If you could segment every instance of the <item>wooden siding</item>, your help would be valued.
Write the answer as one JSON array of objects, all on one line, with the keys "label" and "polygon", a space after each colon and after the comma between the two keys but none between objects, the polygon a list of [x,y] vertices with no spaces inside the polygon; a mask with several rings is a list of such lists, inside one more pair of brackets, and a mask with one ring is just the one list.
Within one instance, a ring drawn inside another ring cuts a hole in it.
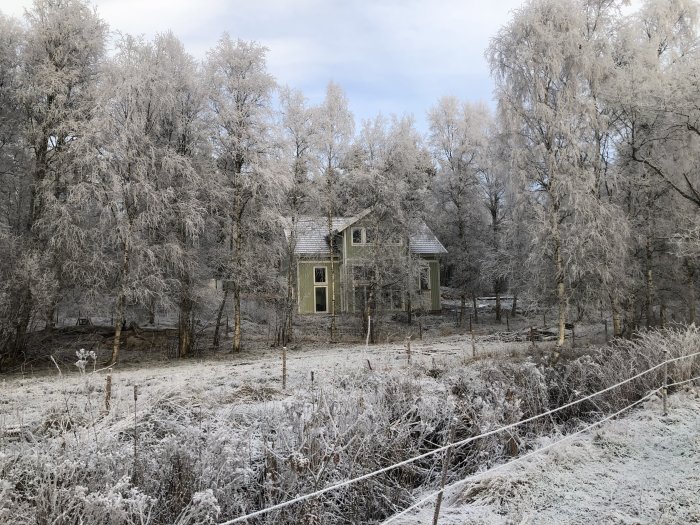
[{"label": "wooden siding", "polygon": [[[325,267],[328,280],[330,277],[330,261],[310,261],[300,260],[298,264],[298,297],[299,313],[303,314],[310,313],[315,313],[315,299],[314,267]],[[341,264],[336,262],[334,266],[335,274],[335,281],[336,313],[341,313],[342,309],[341,300],[341,288],[340,284]],[[328,310],[330,313],[330,283],[328,283]]]}]

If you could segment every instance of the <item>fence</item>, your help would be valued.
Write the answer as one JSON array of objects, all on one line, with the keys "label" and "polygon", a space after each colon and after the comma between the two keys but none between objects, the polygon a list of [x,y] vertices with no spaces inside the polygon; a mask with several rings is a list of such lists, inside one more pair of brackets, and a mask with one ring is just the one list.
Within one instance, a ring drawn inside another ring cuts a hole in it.
[{"label": "fence", "polygon": [[[668,376],[666,372],[668,365],[683,360],[700,356],[700,352],[694,353],[666,360],[635,375],[599,391],[550,410],[508,425],[503,426],[465,439],[436,448],[428,452],[424,453],[345,481],[334,484],[324,488],[220,523],[219,525],[231,525],[244,522],[252,518],[302,502],[376,476],[434,455],[516,427],[551,415],[588,400],[592,399],[661,368],[664,368],[664,384],[653,390],[638,400],[612,414],[581,429],[576,432],[548,445],[493,468],[460,480],[446,488],[453,488],[503,468],[554,447],[615,417],[641,403],[661,391],[665,400],[667,389],[673,386],[677,386],[699,380],[700,375],[684,381],[668,384]],[[390,523],[425,504],[442,493],[443,488],[426,496],[417,502],[386,520],[384,524]]]}]

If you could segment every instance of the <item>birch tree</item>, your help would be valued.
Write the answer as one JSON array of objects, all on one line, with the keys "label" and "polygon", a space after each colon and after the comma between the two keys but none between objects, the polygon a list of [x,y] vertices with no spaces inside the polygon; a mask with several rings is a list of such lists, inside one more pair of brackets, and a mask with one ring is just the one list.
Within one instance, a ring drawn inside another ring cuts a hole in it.
[{"label": "birch tree", "polygon": [[284,204],[285,220],[284,226],[288,232],[287,242],[284,246],[287,271],[286,294],[282,335],[280,343],[284,345],[293,338],[294,305],[298,294],[295,269],[297,262],[295,253],[298,233],[298,220],[301,215],[310,211],[311,197],[310,177],[312,148],[314,139],[313,114],[304,95],[299,91],[286,88],[280,92],[283,154],[283,168],[288,174],[287,183],[285,187],[285,200]]},{"label": "birch tree", "polygon": [[336,291],[335,286],[337,249],[332,220],[337,208],[337,198],[336,194],[341,162],[350,145],[350,140],[354,132],[354,119],[348,107],[347,97],[339,85],[330,82],[327,87],[325,100],[315,109],[313,116],[313,123],[315,131],[314,148],[325,184],[325,191],[323,197],[323,202],[326,212],[330,264],[329,266],[330,324],[329,335],[332,343],[336,340]]},{"label": "birch tree", "polygon": [[98,127],[100,134],[95,150],[97,170],[88,174],[85,183],[86,191],[92,190],[104,206],[99,215],[101,232],[105,235],[99,242],[108,255],[104,259],[110,266],[104,274],[116,276],[101,285],[107,290],[115,289],[115,333],[110,361],[115,364],[119,358],[122,331],[127,307],[136,304],[146,305],[166,295],[165,248],[159,233],[165,231],[170,215],[170,207],[176,191],[160,178],[168,168],[168,159],[160,142],[162,129],[168,110],[170,92],[167,77],[159,71],[158,54],[155,45],[127,36],[118,43],[118,52],[108,67],[100,106],[102,110]]},{"label": "birch tree", "polygon": [[267,163],[270,148],[271,98],[275,83],[266,70],[265,48],[255,43],[232,39],[225,33],[214,49],[209,53],[206,66],[209,85],[210,105],[214,129],[214,154],[225,192],[220,196],[224,200],[217,206],[222,212],[222,221],[228,243],[229,262],[223,265],[227,282],[232,291],[234,328],[232,352],[241,351],[241,294],[255,284],[269,268],[263,262],[270,259],[260,256],[260,251],[270,244],[262,238],[265,224],[270,225],[274,217],[264,214],[263,199],[272,191],[271,178]]},{"label": "birch tree", "polygon": [[436,180],[436,190],[439,206],[446,213],[440,222],[445,226],[450,225],[450,231],[444,231],[448,253],[448,262],[452,271],[452,281],[460,291],[460,324],[464,323],[467,296],[471,295],[475,315],[478,319],[476,300],[479,284],[481,256],[485,248],[482,234],[485,230],[485,219],[480,199],[479,174],[485,171],[487,154],[487,131],[489,124],[488,108],[480,104],[460,103],[455,97],[444,97],[428,113],[430,128],[429,142],[439,168]]},{"label": "birch tree", "polygon": [[[84,130],[92,118],[100,63],[104,50],[106,26],[87,3],[79,0],[37,0],[26,14],[26,27],[21,48],[16,94],[22,118],[15,130],[29,153],[27,173],[17,174],[28,178],[28,197],[23,227],[23,295],[18,304],[12,353],[16,355],[25,348],[27,329],[35,313],[50,329],[59,289],[70,277],[67,258],[75,254],[72,224],[66,216],[65,200],[74,181],[73,175]],[[13,38],[11,32],[2,38]]]},{"label": "birch tree", "polygon": [[552,287],[556,295],[558,315],[558,340],[552,362],[557,361],[564,342],[568,305],[574,283],[586,272],[590,272],[593,264],[585,243],[578,243],[583,233],[596,224],[592,219],[607,211],[614,214],[615,208],[602,208],[596,196],[597,172],[589,148],[601,123],[596,117],[595,99],[591,95],[590,85],[591,73],[601,59],[595,31],[604,31],[605,25],[591,26],[586,2],[537,0],[529,2],[515,14],[512,21],[493,39],[488,55],[496,82],[500,113],[507,130],[519,139],[514,166],[522,179],[522,191],[536,191],[536,236],[538,249],[532,253],[530,260],[539,262],[542,272],[553,276]]}]

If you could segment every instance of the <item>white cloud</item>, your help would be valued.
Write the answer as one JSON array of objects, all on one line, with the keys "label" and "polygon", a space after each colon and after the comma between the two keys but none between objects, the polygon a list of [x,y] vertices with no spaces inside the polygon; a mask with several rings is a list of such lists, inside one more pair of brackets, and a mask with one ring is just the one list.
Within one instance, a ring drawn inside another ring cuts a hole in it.
[{"label": "white cloud", "polygon": [[[190,53],[202,59],[225,30],[235,37],[258,41],[269,48],[268,68],[279,82],[304,90],[312,101],[322,95],[326,83],[332,79],[344,86],[359,118],[366,118],[381,110],[386,114],[393,111],[414,113],[420,124],[426,110],[443,94],[451,93],[464,98],[490,98],[490,78],[483,54],[491,36],[510,18],[509,14],[522,0],[500,0],[486,5],[477,0],[348,0],[268,0],[246,1],[207,0],[187,1],[165,0],[97,0],[97,11],[113,30],[148,36],[171,29],[182,40]],[[3,0],[2,11],[20,17],[24,8],[31,6],[31,0]]]}]

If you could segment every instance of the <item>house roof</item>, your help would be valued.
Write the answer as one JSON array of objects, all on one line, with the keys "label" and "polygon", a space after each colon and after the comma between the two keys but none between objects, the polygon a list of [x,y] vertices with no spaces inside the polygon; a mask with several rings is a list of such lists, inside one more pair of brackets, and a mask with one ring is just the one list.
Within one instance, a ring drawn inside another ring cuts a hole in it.
[{"label": "house roof", "polygon": [[[326,217],[311,217],[305,216],[298,219],[296,223],[296,241],[295,254],[300,255],[327,255],[329,246],[327,239],[328,226]],[[448,253],[442,244],[436,237],[424,221],[419,220],[409,236],[409,245],[411,253],[429,255]],[[332,222],[333,230],[340,233],[371,213],[370,208],[352,217],[333,217]],[[285,234],[289,239],[290,233],[290,228],[285,228]]]}]

